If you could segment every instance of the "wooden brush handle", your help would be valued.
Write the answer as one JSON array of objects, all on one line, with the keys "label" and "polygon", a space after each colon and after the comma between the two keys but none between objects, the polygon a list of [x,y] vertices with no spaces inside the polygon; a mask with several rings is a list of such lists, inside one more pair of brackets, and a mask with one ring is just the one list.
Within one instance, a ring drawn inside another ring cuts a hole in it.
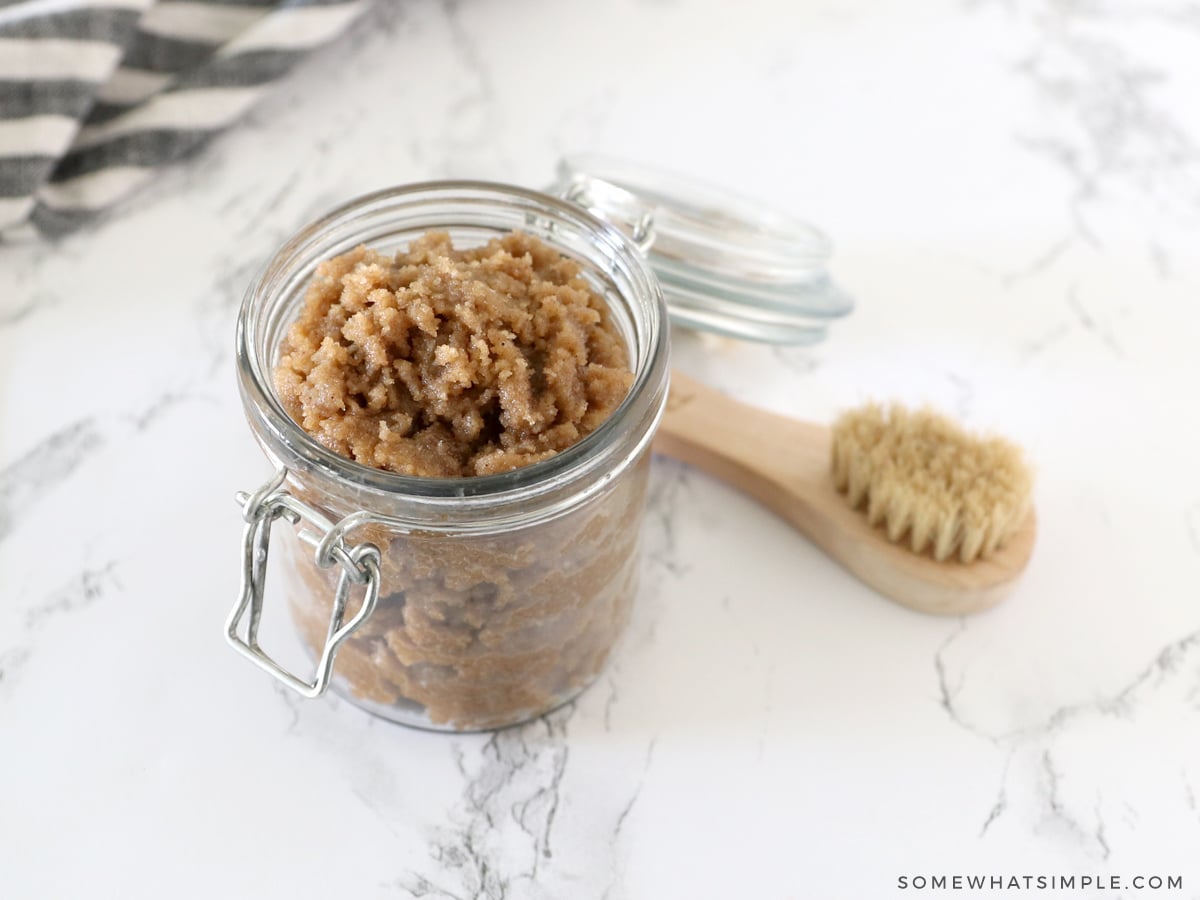
[{"label": "wooden brush handle", "polygon": [[1036,529],[1033,513],[1019,532],[992,557],[970,563],[939,562],[890,542],[881,530],[871,527],[862,513],[851,508],[834,487],[830,473],[830,431],[824,427],[783,417],[743,404],[675,371],[666,413],[654,445],[656,450],[712,474],[754,498],[793,525],[842,566],[883,595],[918,611],[946,615],[962,615],[992,607],[1007,595],[1031,555]]}]

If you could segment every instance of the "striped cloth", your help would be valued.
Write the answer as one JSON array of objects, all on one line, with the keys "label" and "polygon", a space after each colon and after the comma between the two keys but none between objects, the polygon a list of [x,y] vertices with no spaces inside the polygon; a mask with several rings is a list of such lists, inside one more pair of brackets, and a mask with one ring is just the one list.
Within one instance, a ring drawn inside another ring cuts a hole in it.
[{"label": "striped cloth", "polygon": [[309,50],[341,32],[370,0],[16,0],[0,0],[0,240],[60,235],[78,227],[150,179],[158,168],[183,156],[239,118],[274,80],[285,74]]}]

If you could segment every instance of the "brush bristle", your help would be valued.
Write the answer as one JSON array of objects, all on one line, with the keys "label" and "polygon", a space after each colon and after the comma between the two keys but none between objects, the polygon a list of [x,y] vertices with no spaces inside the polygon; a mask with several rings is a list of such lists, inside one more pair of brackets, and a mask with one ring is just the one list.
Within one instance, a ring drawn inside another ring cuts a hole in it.
[{"label": "brush bristle", "polygon": [[956,555],[964,564],[993,554],[1018,530],[1029,511],[1032,477],[1019,448],[1000,437],[973,437],[950,419],[928,410],[913,412],[897,404],[886,410],[873,403],[842,414],[832,429],[832,470],[836,488],[845,494],[853,509],[863,506],[872,526],[882,525],[890,541],[906,542],[915,553],[929,552],[939,562]]}]

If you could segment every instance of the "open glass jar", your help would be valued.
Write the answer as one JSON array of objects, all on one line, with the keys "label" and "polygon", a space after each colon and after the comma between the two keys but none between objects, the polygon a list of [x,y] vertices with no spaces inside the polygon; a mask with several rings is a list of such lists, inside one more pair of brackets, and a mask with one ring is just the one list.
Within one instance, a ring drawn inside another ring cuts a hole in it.
[{"label": "open glass jar", "polygon": [[[244,521],[242,590],[226,624],[227,639],[238,651],[306,697],[319,696],[331,685],[352,702],[396,722],[446,730],[497,728],[535,717],[570,699],[596,677],[629,616],[637,576],[637,546],[648,474],[649,448],[666,402],[668,379],[667,312],[680,325],[743,340],[785,344],[813,344],[854,305],[826,271],[833,246],[820,230],[743,198],[664,172],[600,157],[563,159],[550,195],[481,181],[413,184],[359,198],[324,217],[289,240],[250,287],[238,318],[238,380],[248,421],[278,474],[252,494],[239,494]],[[465,478],[415,478],[370,468],[335,454],[304,432],[285,411],[272,382],[283,338],[318,264],[362,244],[381,252],[395,251],[430,230],[446,231],[461,249],[513,230],[524,231],[574,260],[606,305],[627,349],[635,380],[626,398],[597,430],[556,456],[503,474]],[[271,526],[281,518],[288,559],[284,586],[295,623],[316,662],[315,676],[306,680],[293,674],[262,650],[258,637]]]},{"label": "open glass jar", "polygon": [[[637,579],[637,552],[652,439],[664,407],[668,384],[668,336],[661,288],[636,244],[618,229],[569,201],[513,187],[473,182],[438,182],[406,186],[358,198],[309,226],[284,245],[250,288],[239,315],[236,340],[240,392],[252,431],[278,474],[251,495],[239,495],[245,522],[242,588],[225,630],[232,646],[306,697],[320,695],[329,685],[352,702],[396,722],[451,731],[497,728],[538,716],[569,700],[596,677],[628,619]],[[602,425],[574,446],[546,460],[501,474],[463,478],[418,478],[374,469],[333,453],[298,427],[282,406],[272,380],[283,336],[295,316],[317,264],[361,244],[390,253],[432,229],[449,232],[456,246],[469,247],[515,229],[530,234],[579,263],[592,288],[603,298],[628,349],[634,382],[624,401]],[[272,526],[282,518],[277,530],[289,557],[283,589],[295,623],[317,666],[308,681],[286,670],[263,650],[258,639]]]}]

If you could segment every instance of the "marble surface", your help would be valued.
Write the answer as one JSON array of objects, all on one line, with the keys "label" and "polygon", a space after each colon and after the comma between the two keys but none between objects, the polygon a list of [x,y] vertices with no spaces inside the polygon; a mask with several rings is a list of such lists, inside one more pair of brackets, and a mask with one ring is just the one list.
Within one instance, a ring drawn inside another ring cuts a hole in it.
[{"label": "marble surface", "polygon": [[[316,56],[237,129],[161,179],[107,221],[58,245],[0,249],[0,897],[591,898],[936,896],[900,886],[899,878],[933,874],[1182,876],[1182,890],[1058,890],[1058,896],[1200,896],[1200,356],[1200,5],[1174,0],[1010,0],[1003,2],[776,0],[579,3],[385,1],[341,42]],[[836,273],[860,304],[820,347],[782,350],[676,336],[676,365],[751,402],[818,421],[867,396],[930,402],[1022,441],[1038,467],[1039,548],[1017,593],[997,611],[963,621],[921,617],[879,599],[762,509],[705,476],[659,459],[644,537],[644,584],[632,625],[604,678],[568,709],[495,735],[445,736],[392,727],[336,699],[295,700],[224,646],[221,625],[238,586],[239,520],[231,496],[269,474],[240,415],[231,359],[233,316],[249,277],[288,233],[337,201],[385,185],[453,174],[545,186],[560,152],[581,148],[622,154],[718,181],[820,223],[838,242]]]}]

